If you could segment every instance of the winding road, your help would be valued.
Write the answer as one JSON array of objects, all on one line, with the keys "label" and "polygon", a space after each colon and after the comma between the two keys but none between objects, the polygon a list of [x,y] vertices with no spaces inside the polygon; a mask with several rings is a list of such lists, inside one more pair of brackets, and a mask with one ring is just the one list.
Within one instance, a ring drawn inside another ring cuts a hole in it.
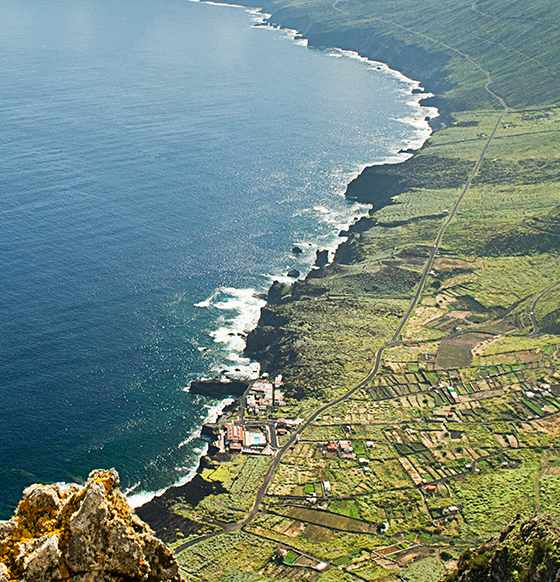
[{"label": "winding road", "polygon": [[534,314],[538,303],[547,292],[560,285],[560,282],[557,282],[549,287],[542,291],[539,295],[534,301],[531,307],[530,311],[530,315],[531,321],[533,328],[531,332],[526,337],[537,337],[540,331]]},{"label": "winding road", "polygon": [[478,69],[486,75],[487,81],[485,88],[488,93],[498,100],[503,107],[503,111],[498,118],[492,132],[487,141],[457,200],[445,222],[440,229],[434,243],[415,294],[407,310],[389,342],[380,348],[376,353],[373,367],[367,376],[353,388],[337,399],[325,404],[315,411],[290,437],[284,446],[278,450],[266,473],[262,484],[257,493],[253,506],[245,518],[235,523],[225,525],[222,529],[186,542],[174,550],[176,554],[189,547],[219,535],[241,529],[252,521],[260,509],[269,485],[282,458],[303,432],[319,416],[329,409],[345,401],[369,383],[377,373],[380,367],[383,353],[386,349],[399,343],[399,338],[410,317],[417,306],[447,228],[453,220],[479,169],[486,154],[490,144],[509,109],[503,98],[494,93],[490,88],[492,81],[490,73],[486,71],[468,55],[435,39],[408,29],[393,22],[387,22],[413,33],[428,38],[435,43],[443,46],[467,59]]}]

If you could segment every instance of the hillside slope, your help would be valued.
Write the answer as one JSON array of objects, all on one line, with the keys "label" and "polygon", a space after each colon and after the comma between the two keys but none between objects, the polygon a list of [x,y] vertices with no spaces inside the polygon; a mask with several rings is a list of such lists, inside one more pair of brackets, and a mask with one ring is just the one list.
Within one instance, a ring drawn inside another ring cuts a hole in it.
[{"label": "hillside slope", "polygon": [[[424,102],[439,107],[440,117],[430,122],[436,131],[421,150],[403,164],[369,167],[348,187],[347,198],[373,205],[368,217],[352,225],[333,262],[290,286],[274,284],[256,330],[248,336],[247,352],[271,375],[283,374],[288,406],[266,411],[267,419],[304,419],[296,429],[282,437],[275,459],[222,454],[207,465],[200,477],[223,489],[199,502],[176,507],[176,512],[215,528],[211,536],[178,540],[180,569],[186,580],[366,580],[435,582],[447,575],[473,578],[479,561],[462,552],[500,533],[519,512],[521,521],[545,511],[557,525],[560,519],[560,324],[558,303],[560,290],[560,142],[558,4],[549,0],[531,4],[528,0],[427,0],[264,0],[261,5],[275,24],[298,30],[313,47],[340,47],[383,62],[417,80],[436,96]],[[254,425],[265,415],[248,417]],[[512,581],[525,578],[511,570]]]},{"label": "hillside slope", "polygon": [[445,582],[480,582],[484,581],[501,582],[519,581],[530,582],[555,582],[560,574],[560,530],[553,525],[549,516],[539,516],[526,521],[517,518],[496,538],[490,540],[476,549],[467,551],[460,557],[457,569],[446,577]]}]

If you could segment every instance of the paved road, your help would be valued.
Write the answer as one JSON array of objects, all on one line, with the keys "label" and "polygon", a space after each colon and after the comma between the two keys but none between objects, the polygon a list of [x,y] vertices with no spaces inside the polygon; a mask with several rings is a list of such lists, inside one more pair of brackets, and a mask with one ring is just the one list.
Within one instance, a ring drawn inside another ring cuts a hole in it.
[{"label": "paved road", "polygon": [[[221,530],[190,541],[178,547],[174,552],[178,553],[184,549],[202,541],[224,533],[238,530],[250,523],[259,511],[269,485],[282,458],[303,432],[319,416],[329,409],[343,402],[368,384],[378,372],[385,349],[399,343],[399,337],[417,305],[434,262],[437,253],[446,230],[454,218],[458,209],[482,163],[491,142],[495,135],[498,128],[509,109],[503,98],[494,93],[490,88],[492,80],[489,72],[484,70],[470,56],[431,37],[426,37],[438,44],[444,46],[462,56],[468,60],[487,77],[486,91],[498,100],[504,108],[497,121],[461,193],[447,219],[439,231],[431,251],[418,287],[409,307],[389,342],[383,346],[377,351],[373,368],[370,372],[362,381],[349,391],[337,399],[324,405],[314,412],[305,422],[301,424],[275,456],[265,475],[263,483],[258,491],[253,507],[243,520],[226,526]],[[415,34],[419,34],[398,24],[390,23]]]}]

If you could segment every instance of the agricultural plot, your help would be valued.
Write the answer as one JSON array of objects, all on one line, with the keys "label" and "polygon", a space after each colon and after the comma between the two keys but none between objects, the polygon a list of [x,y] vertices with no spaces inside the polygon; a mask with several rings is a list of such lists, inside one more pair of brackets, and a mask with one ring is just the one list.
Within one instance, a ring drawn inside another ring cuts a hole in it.
[{"label": "agricultural plot", "polygon": [[[493,361],[471,367],[428,370],[394,361],[395,368],[375,379],[376,387],[427,386],[421,397],[430,397],[429,405],[421,401],[420,415],[405,414],[403,406],[395,406],[403,396],[394,396],[382,401],[368,400],[365,393],[344,407],[334,407],[306,431],[337,431],[326,435],[333,438],[302,441],[292,448],[281,464],[269,491],[269,515],[259,520],[252,531],[280,543],[287,539],[296,547],[320,556],[332,555],[333,540],[339,543],[348,535],[369,539],[370,548],[382,546],[379,527],[386,522],[392,536],[419,541],[420,545],[457,538],[472,539],[487,536],[499,530],[511,517],[511,506],[530,516],[536,504],[535,480],[541,468],[541,459],[534,447],[549,447],[559,436],[554,419],[560,407],[554,394],[545,395],[542,389],[557,369],[528,367],[538,359],[522,354],[512,359],[510,352],[492,354]],[[392,563],[359,563],[340,553],[341,567],[351,567],[364,579],[377,579],[390,573]],[[557,493],[557,479],[552,468],[540,478],[540,504],[550,508]],[[338,452],[330,453],[327,444],[347,442],[356,456],[355,460],[341,459]],[[535,406],[551,408],[547,415],[527,422],[525,399]],[[529,388],[542,390],[539,396],[527,398]],[[321,482],[330,482],[331,492],[325,497]],[[553,364],[556,360],[555,349],[549,349]],[[273,497],[281,490],[290,497]],[[425,558],[419,556],[409,558],[414,563]],[[294,497],[300,496],[299,506],[294,506]],[[394,564],[402,573],[404,564]],[[454,393],[459,402],[452,402]],[[493,493],[501,490],[499,498]]]},{"label": "agricultural plot", "polygon": [[241,573],[248,575],[255,574],[269,563],[276,549],[275,544],[261,540],[242,532],[234,532],[229,534],[203,541],[199,544],[180,553],[177,558],[180,568],[180,572],[186,582],[208,582],[232,580]]},{"label": "agricultural plot", "polygon": [[[313,582],[319,578],[320,573],[308,568],[293,568],[288,565],[271,560],[261,572],[260,579],[269,580],[287,580],[297,582]],[[325,580],[322,576],[320,580]]]},{"label": "agricultural plot", "polygon": [[274,513],[256,516],[246,530],[270,540],[274,540],[279,544],[286,545],[300,552],[306,553],[322,560],[329,561],[335,558],[348,555],[360,548],[365,551],[370,552],[377,547],[384,545],[383,539],[375,534],[363,533],[356,533],[334,529],[324,526],[304,522]]},{"label": "agricultural plot", "polygon": [[376,526],[366,522],[343,515],[335,514],[329,512],[297,507],[288,509],[285,514],[295,520],[325,527],[331,529],[356,533],[374,533]]},{"label": "agricultural plot", "polygon": [[[548,83],[531,83],[543,72],[525,59],[505,66],[507,51],[487,53],[469,34],[461,36],[452,12],[456,11],[475,31],[516,51],[529,33],[521,21],[506,20],[517,33],[505,36],[465,2],[442,16],[437,28],[408,0],[399,5],[381,0],[374,24],[364,3],[315,0],[304,7],[319,28],[331,18],[349,19],[353,26],[371,26],[385,38],[391,35],[411,41],[404,29],[394,30],[389,21],[400,16],[420,33],[414,41],[429,49],[428,33],[443,43],[466,51],[493,75],[494,82],[511,103],[523,104],[523,110],[510,110],[503,119],[484,160],[443,239],[422,294],[396,345],[385,350],[378,374],[350,398],[324,411],[301,435],[300,441],[285,453],[265,495],[262,509],[239,535],[253,534],[253,544],[263,543],[265,564],[251,563],[253,579],[351,580],[350,571],[363,580],[430,582],[441,578],[463,549],[494,535],[518,512],[527,518],[538,508],[559,520],[560,462],[551,454],[560,447],[560,329],[558,321],[560,230],[558,195],[560,187],[560,108],[524,106],[526,96],[553,101],[559,92]],[[266,362],[268,372],[283,372],[289,405],[281,416],[307,418],[316,410],[358,384],[369,373],[377,349],[389,340],[410,303],[436,236],[454,204],[498,117],[483,89],[486,79],[480,70],[454,53],[447,64],[455,86],[446,97],[476,103],[476,109],[457,112],[417,155],[402,164],[366,169],[355,197],[376,207],[372,215],[354,226],[348,242],[338,252],[337,261],[306,280],[281,289],[279,301],[266,307],[275,349],[253,354]],[[232,462],[231,469],[202,476],[222,482],[241,510],[247,509],[252,472]],[[304,566],[303,553],[330,562],[333,567],[319,575]],[[534,37],[530,45],[546,60],[555,44]],[[280,564],[271,553],[283,543],[291,549]],[[275,0],[274,8],[301,6],[301,0]],[[226,500],[211,495],[202,503],[218,505]],[[536,16],[535,7],[523,2],[528,15]],[[547,8],[556,18],[558,7],[547,1]],[[189,580],[203,571],[193,567]]]}]

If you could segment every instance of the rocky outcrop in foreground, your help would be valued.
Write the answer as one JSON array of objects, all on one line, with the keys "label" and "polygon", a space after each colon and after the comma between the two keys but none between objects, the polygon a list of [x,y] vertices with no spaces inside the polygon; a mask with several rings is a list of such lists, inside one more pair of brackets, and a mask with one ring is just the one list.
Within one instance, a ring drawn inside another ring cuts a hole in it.
[{"label": "rocky outcrop in foreground", "polygon": [[523,522],[518,516],[497,538],[489,540],[477,549],[464,552],[459,560],[457,570],[446,577],[444,582],[557,582],[560,578],[560,530],[553,525],[550,516],[541,515]]},{"label": "rocky outcrop in foreground", "polygon": [[62,580],[76,582],[181,582],[177,564],[171,552],[134,513],[117,487],[119,480],[117,472],[112,468],[110,471],[96,470],[91,473],[85,486],[74,484],[34,485],[24,490],[24,496],[11,520],[0,522],[0,582],[46,582]]}]

